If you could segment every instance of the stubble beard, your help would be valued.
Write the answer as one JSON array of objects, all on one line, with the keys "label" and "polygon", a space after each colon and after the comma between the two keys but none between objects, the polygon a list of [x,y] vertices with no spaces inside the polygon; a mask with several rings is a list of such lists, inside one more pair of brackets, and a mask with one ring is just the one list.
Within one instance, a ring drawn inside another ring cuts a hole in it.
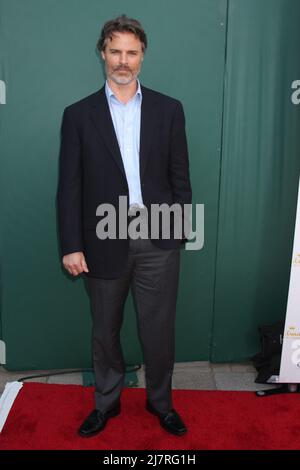
[{"label": "stubble beard", "polygon": [[139,73],[139,69],[136,74],[129,70],[125,72],[129,72],[130,75],[128,76],[124,76],[124,77],[117,75],[116,71],[114,71],[108,75],[111,80],[118,85],[127,85],[136,80]]}]

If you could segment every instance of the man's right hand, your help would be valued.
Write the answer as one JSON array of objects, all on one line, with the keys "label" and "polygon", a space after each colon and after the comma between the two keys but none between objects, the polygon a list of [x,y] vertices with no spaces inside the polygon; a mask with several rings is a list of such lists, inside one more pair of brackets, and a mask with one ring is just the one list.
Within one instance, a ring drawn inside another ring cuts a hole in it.
[{"label": "man's right hand", "polygon": [[83,252],[74,252],[63,257],[62,262],[64,267],[71,275],[76,276],[83,272],[89,272],[85,259]]}]

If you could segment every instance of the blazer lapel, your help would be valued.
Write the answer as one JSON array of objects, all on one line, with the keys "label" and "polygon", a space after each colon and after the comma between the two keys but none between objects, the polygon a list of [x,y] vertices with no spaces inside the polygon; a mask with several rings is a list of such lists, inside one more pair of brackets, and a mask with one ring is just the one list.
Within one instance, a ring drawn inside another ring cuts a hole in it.
[{"label": "blazer lapel", "polygon": [[[120,170],[126,179],[126,175],[119,146],[108,104],[105,92],[105,87],[103,86],[95,96],[91,110],[91,115],[93,123],[97,131],[101,136],[107,148],[110,152]],[[158,118],[156,110],[156,102],[155,98],[148,89],[141,85],[142,96],[141,113],[140,142],[140,177],[142,182],[143,175],[145,171],[147,162],[153,139],[154,130],[158,124]]]},{"label": "blazer lapel", "polygon": [[155,98],[148,89],[141,85],[142,96],[141,115],[140,142],[140,174],[141,182],[146,168],[146,164],[148,159],[151,147],[153,140],[154,131],[159,122],[156,107],[156,100]]},{"label": "blazer lapel", "polygon": [[107,148],[110,152],[115,161],[126,179],[126,175],[119,146],[113,123],[108,105],[104,87],[102,87],[96,95],[91,110],[91,114],[93,123],[96,129],[101,136]]}]

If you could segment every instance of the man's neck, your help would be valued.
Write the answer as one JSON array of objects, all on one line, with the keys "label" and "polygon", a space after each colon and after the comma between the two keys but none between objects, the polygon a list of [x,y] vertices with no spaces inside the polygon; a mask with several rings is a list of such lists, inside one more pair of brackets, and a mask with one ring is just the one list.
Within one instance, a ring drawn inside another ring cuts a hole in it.
[{"label": "man's neck", "polygon": [[125,85],[121,85],[117,84],[109,78],[107,78],[107,81],[110,88],[113,92],[118,100],[124,103],[127,103],[135,94],[137,90],[138,86],[137,80],[136,79],[134,80],[130,83]]}]

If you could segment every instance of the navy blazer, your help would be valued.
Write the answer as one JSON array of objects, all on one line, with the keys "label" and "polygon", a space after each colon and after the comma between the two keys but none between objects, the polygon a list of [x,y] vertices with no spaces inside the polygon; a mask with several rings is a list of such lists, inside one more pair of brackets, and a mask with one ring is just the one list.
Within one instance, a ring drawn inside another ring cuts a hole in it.
[{"label": "navy blazer", "polygon": [[[96,226],[101,217],[95,215],[97,207],[103,203],[111,203],[116,209],[118,220],[118,208],[119,196],[123,195],[130,199],[125,171],[106,96],[104,85],[100,90],[65,108],[62,121],[58,187],[57,192],[58,225],[61,251],[61,256],[80,251],[84,253],[89,271],[86,276],[110,279],[119,277],[122,273],[128,256],[129,239],[99,239],[96,234]],[[150,211],[151,204],[174,203],[191,204],[192,196],[189,172],[188,148],[186,139],[184,110],[180,101],[140,85],[142,93],[140,142],[140,174],[142,197],[149,214],[149,228],[151,224]],[[152,243],[164,250],[183,247],[186,239],[174,239],[171,235],[170,239],[153,239]]]}]

